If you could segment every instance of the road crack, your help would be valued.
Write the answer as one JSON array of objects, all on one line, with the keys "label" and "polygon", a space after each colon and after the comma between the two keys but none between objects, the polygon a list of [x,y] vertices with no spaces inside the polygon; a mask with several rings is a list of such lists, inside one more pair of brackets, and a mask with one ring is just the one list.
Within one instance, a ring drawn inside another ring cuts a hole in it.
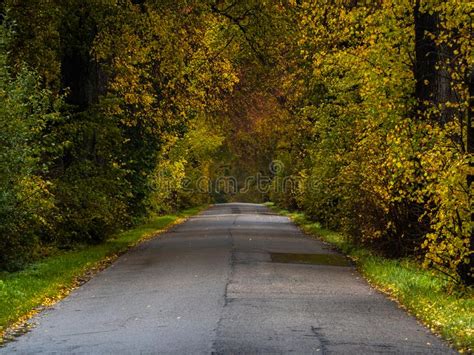
[{"label": "road crack", "polygon": [[[229,239],[230,245],[229,270],[228,276],[226,282],[224,289],[223,300],[223,304],[222,308],[221,313],[214,329],[214,338],[211,349],[211,354],[219,354],[217,348],[218,344],[219,330],[221,327],[224,320],[226,319],[225,314],[226,308],[229,303],[228,290],[229,286],[232,282],[235,268],[235,264],[236,256],[235,258],[236,251],[233,234],[232,233],[231,226],[227,231]],[[232,224],[234,226],[237,219],[237,215]]]}]

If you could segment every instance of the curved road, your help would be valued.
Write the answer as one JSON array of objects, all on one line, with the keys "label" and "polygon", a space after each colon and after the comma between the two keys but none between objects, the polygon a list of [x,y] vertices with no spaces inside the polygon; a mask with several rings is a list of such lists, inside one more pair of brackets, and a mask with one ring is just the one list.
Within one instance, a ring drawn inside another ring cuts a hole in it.
[{"label": "curved road", "polygon": [[[217,205],[154,239],[144,243],[119,258],[116,262],[51,309],[44,312],[32,321],[39,323],[35,329],[0,349],[0,353],[190,353],[294,353],[301,354],[352,353],[451,353],[449,348],[393,303],[367,285],[352,266],[337,265],[342,259],[324,244],[305,236],[286,218],[274,214],[262,205],[237,203]],[[300,259],[281,253],[302,254],[316,254],[312,264],[303,264]]]}]

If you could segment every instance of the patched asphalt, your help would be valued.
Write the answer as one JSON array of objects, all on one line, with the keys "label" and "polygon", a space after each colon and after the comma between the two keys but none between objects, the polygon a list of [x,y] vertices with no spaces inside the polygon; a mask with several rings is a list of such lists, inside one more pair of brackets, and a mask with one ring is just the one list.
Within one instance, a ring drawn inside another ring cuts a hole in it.
[{"label": "patched asphalt", "polygon": [[[134,354],[138,353],[215,354],[282,353],[313,354],[347,353],[352,354],[387,353],[447,354],[455,352],[394,303],[370,287],[349,263],[317,263],[317,260],[338,260],[337,256],[322,259],[320,254],[337,254],[325,244],[304,235],[288,218],[276,215],[264,206],[256,204],[233,203],[216,205],[156,238],[142,244],[122,256],[114,263],[53,307],[43,312],[31,321],[37,324],[33,330],[0,349],[0,354],[19,353],[99,353]],[[318,257],[302,258],[300,254],[317,254]],[[293,262],[291,254],[298,254]]]}]

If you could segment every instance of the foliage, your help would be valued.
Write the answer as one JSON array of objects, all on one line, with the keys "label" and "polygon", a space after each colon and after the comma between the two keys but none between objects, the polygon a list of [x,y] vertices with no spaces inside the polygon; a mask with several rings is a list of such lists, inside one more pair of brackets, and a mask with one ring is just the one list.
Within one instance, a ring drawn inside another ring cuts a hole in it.
[{"label": "foliage", "polygon": [[154,171],[152,183],[153,191],[150,195],[148,204],[152,212],[168,212],[186,207],[210,202],[210,183],[215,177],[212,170],[212,162],[222,143],[223,137],[217,132],[212,132],[203,120],[198,119],[191,123],[189,130],[181,140],[171,136],[160,153],[159,161]]},{"label": "foliage", "polygon": [[[468,25],[473,6],[456,0],[440,2],[387,0],[377,4],[352,4],[344,2],[317,4],[307,1],[295,3],[299,33],[298,40],[301,56],[296,59],[299,69],[285,75],[282,84],[289,89],[296,79],[306,85],[299,90],[288,90],[288,106],[295,114],[306,134],[296,136],[293,129],[280,141],[301,140],[290,154],[293,166],[299,167],[290,174],[298,177],[298,189],[287,192],[305,212],[328,227],[340,229],[359,243],[366,243],[390,256],[419,255],[427,266],[431,265],[451,276],[456,282],[473,280],[464,270],[472,263],[470,202],[473,188],[468,186],[467,177],[473,173],[469,165],[472,152],[466,151],[467,120],[469,101],[467,76],[472,68],[472,28]],[[431,43],[437,56],[429,73],[420,52],[414,51]],[[431,19],[434,28],[425,28],[421,35],[416,31],[421,20]],[[275,151],[275,160],[282,156],[288,162],[287,156]],[[432,86],[429,80],[439,82]]]},{"label": "foliage", "polygon": [[40,131],[46,123],[57,118],[57,114],[52,107],[52,101],[48,91],[40,89],[37,75],[25,68],[21,68],[16,77],[12,76],[11,71],[7,63],[7,48],[10,32],[5,26],[0,26],[0,164],[2,168],[0,172],[0,267],[12,269],[19,267],[37,252],[39,241],[35,231],[42,229],[48,230],[50,226],[50,217],[54,206],[51,198],[49,182],[43,175],[46,169],[40,160],[43,148],[38,141]]},{"label": "foliage", "polygon": [[[150,216],[212,201],[275,201],[284,206],[300,210],[325,227],[340,230],[347,245],[372,250],[394,260],[370,256],[367,260],[369,278],[388,285],[384,267],[400,270],[398,258],[417,258],[425,266],[447,275],[451,282],[414,290],[410,287],[425,277],[413,276],[414,265],[399,274],[419,280],[402,282],[397,278],[394,290],[409,308],[451,338],[468,339],[456,323],[461,309],[448,300],[433,320],[424,307],[433,307],[434,296],[446,299],[443,288],[473,284],[473,217],[472,213],[474,132],[472,124],[472,97],[474,82],[472,3],[460,0],[309,1],[158,0],[6,0],[1,3],[0,78],[0,269],[18,269],[33,259],[58,248],[73,248],[79,243],[103,243],[96,248],[107,248],[106,239],[121,229]],[[231,178],[237,191],[221,190],[220,182]]]},{"label": "foliage", "polygon": [[[8,42],[2,41],[2,92],[9,105],[3,105],[2,119],[9,127],[1,132],[5,135],[2,190],[5,197],[2,214],[2,252],[1,268],[15,268],[25,260],[19,251],[32,255],[48,247],[71,248],[77,243],[101,243],[116,231],[146,217],[148,213],[170,211],[208,201],[210,195],[193,190],[186,192],[179,191],[185,180],[198,180],[202,175],[207,176],[212,172],[212,158],[222,141],[221,134],[211,126],[218,120],[218,109],[237,81],[233,66],[222,45],[220,25],[224,19],[212,14],[207,4],[176,2],[148,2],[96,0],[85,3],[78,0],[44,1],[7,0],[3,9],[7,15],[4,21],[12,30]],[[169,179],[164,183],[156,177],[167,175]],[[211,129],[216,132],[202,139]],[[20,206],[24,198],[29,204]]]},{"label": "foliage", "polygon": [[[41,190],[42,198],[35,199],[28,214],[41,223],[19,223],[20,216],[13,218],[5,240],[17,240],[27,251],[35,240],[68,247],[77,242],[101,242],[116,230],[146,216],[149,212],[165,212],[205,201],[239,199],[255,201],[271,199],[302,210],[328,227],[339,229],[354,240],[394,257],[416,256],[424,260],[425,266],[437,268],[458,282],[472,283],[472,149],[472,116],[468,79],[473,67],[472,4],[459,0],[386,0],[379,2],[327,1],[178,1],[54,0],[46,1],[6,0],[4,10],[8,15],[4,21],[14,30],[3,54],[5,95],[14,97],[16,85],[33,94],[26,106],[18,105],[7,112],[25,117],[8,127],[24,144],[17,145],[18,151],[11,150],[4,164],[17,167],[18,180],[6,206],[30,191]],[[228,194],[218,188],[220,176],[235,178],[238,190]],[[12,237],[16,229],[30,231],[20,237]],[[208,190],[203,192],[197,185],[204,180]],[[35,120],[36,131],[26,128]],[[30,115],[23,108],[40,111]],[[66,103],[53,107],[56,100]]]}]

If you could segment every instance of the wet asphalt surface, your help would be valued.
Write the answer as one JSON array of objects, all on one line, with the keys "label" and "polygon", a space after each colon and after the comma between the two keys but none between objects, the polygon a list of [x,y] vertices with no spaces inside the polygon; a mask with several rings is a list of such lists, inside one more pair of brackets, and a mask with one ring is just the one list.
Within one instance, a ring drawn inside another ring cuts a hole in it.
[{"label": "wet asphalt surface", "polygon": [[33,319],[37,326],[31,331],[0,349],[0,354],[21,353],[64,353],[145,354],[164,353],[187,354],[238,354],[273,353],[319,354],[344,353],[356,354],[383,353],[451,353],[451,349],[392,302],[370,287],[351,266],[319,265],[272,261],[270,253],[335,254],[327,245],[303,235],[286,217],[275,215],[262,205],[234,203],[217,205],[154,239],[140,245],[122,256],[110,267],[73,292],[70,296]]}]

